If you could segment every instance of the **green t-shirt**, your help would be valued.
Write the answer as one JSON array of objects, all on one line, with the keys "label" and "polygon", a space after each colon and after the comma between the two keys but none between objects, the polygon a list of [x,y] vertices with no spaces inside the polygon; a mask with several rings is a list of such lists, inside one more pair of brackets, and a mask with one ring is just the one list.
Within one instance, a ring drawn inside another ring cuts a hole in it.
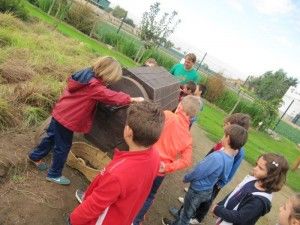
[{"label": "green t-shirt", "polygon": [[188,82],[189,81],[194,81],[195,83],[199,83],[200,79],[200,77],[194,68],[190,69],[192,70],[187,70],[185,69],[183,64],[175,64],[170,71],[170,73],[176,77],[180,82],[182,84],[184,84]]}]

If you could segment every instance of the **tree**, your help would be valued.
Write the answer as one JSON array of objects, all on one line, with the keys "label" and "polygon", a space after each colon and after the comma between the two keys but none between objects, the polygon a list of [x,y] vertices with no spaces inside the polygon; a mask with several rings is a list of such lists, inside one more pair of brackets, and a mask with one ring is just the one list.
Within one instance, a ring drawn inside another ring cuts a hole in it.
[{"label": "tree", "polygon": [[135,25],[132,19],[128,18],[127,17],[124,21],[125,23],[132,26],[133,27],[135,27]]},{"label": "tree", "polygon": [[176,19],[176,18],[178,14],[175,10],[171,14],[167,13],[163,13],[159,20],[160,6],[160,4],[161,3],[157,2],[150,6],[150,7],[149,11],[144,12],[143,15],[140,27],[140,37],[143,42],[144,40],[144,45],[146,49],[159,46],[159,45],[163,45],[169,40],[167,40],[169,36],[173,33],[176,27],[181,21]]},{"label": "tree", "polygon": [[298,82],[297,78],[287,77],[287,73],[285,72],[281,69],[279,69],[279,70],[273,73],[272,71],[268,71],[259,77],[255,78],[256,77],[250,77],[248,84],[249,88],[254,89],[255,92],[258,97],[263,100],[272,101],[275,103],[273,104],[279,105],[281,100],[283,96],[289,88],[291,86],[296,86]]},{"label": "tree", "polygon": [[127,11],[119,6],[117,6],[112,10],[112,14],[113,16],[118,18],[121,19],[126,16],[127,12]]}]

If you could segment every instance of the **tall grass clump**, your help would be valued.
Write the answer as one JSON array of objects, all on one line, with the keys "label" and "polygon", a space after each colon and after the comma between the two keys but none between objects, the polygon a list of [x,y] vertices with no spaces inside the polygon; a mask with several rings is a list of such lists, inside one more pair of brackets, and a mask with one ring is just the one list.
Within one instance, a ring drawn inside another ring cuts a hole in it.
[{"label": "tall grass clump", "polygon": [[15,116],[13,107],[4,99],[2,98],[0,98],[0,131],[2,131],[8,128],[16,126],[18,123],[17,117]]},{"label": "tall grass clump", "polygon": [[29,106],[30,107],[26,107],[24,114],[25,125],[28,126],[33,126],[37,125],[46,119],[49,115],[46,111],[39,107],[35,107]]},{"label": "tall grass clump", "polygon": [[141,61],[144,62],[149,58],[153,58],[157,61],[159,65],[164,67],[168,70],[170,70],[174,64],[175,65],[177,62],[177,60],[176,59],[161,51],[157,49],[147,49],[144,53],[142,58]]},{"label": "tall grass clump", "polygon": [[23,20],[28,20],[29,16],[28,17],[28,13],[24,7],[23,2],[23,0],[0,0],[0,12],[3,13],[12,13],[19,18]]}]

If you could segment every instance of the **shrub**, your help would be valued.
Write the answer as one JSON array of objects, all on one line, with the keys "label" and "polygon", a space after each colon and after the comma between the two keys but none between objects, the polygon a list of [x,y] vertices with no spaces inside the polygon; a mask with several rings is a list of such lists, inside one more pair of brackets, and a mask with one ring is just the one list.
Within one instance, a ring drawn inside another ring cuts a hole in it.
[{"label": "shrub", "polygon": [[22,0],[0,0],[0,12],[4,13],[9,12],[13,13],[15,15],[23,20],[27,20],[29,18],[28,14],[23,5]]},{"label": "shrub", "polygon": [[208,101],[212,102],[216,102],[217,99],[223,94],[225,87],[224,82],[222,76],[218,75],[213,75],[215,76],[208,77],[206,85],[207,87],[207,91],[205,97]]},{"label": "shrub", "polygon": [[96,20],[96,17],[92,9],[88,6],[81,3],[74,3],[68,12],[65,18],[65,21],[75,27],[82,32],[89,35],[93,27]]},{"label": "shrub", "polygon": [[144,53],[142,58],[141,61],[144,62],[149,58],[153,58],[159,63],[157,64],[164,67],[168,70],[170,70],[174,64],[175,65],[177,62],[177,60],[173,58],[169,55],[157,49],[147,49]]}]

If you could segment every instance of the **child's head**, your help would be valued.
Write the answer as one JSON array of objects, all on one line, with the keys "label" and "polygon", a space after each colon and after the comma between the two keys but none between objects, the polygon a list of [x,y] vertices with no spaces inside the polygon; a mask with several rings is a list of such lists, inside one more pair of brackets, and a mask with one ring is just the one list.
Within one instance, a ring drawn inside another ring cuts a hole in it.
[{"label": "child's head", "polygon": [[244,146],[247,140],[248,136],[247,130],[241,126],[236,124],[230,124],[232,125],[227,125],[224,129],[224,136],[222,140],[222,144],[225,148],[229,146],[230,148],[234,150],[238,150],[243,146]]},{"label": "child's head", "polygon": [[198,84],[194,93],[195,96],[203,97],[205,94],[207,89],[205,85],[203,84]]},{"label": "child's head", "polygon": [[162,110],[153,103],[145,101],[144,102],[132,103],[129,107],[127,111],[127,116],[126,125],[124,131],[124,138],[127,144],[131,141],[136,145],[147,147],[152,145],[158,140],[161,133],[164,122],[164,114]]},{"label": "child's head", "polygon": [[153,58],[151,58],[147,59],[144,63],[144,66],[153,67],[158,66],[158,65],[157,61]]},{"label": "child's head", "polygon": [[286,174],[289,168],[288,162],[287,161],[283,156],[273,153],[266,153],[261,155],[258,159],[256,163],[256,165],[253,169],[253,176],[257,178],[260,182],[261,183],[261,187],[263,188],[268,192],[276,192],[280,190],[285,183],[286,179]]},{"label": "child's head", "polygon": [[188,83],[184,85],[184,89],[182,90],[186,93],[185,94],[189,95],[194,94],[195,91],[197,86],[193,81],[189,81]]},{"label": "child's head", "polygon": [[249,129],[250,123],[250,116],[248,114],[240,113],[235,113],[229,116],[224,119],[224,125],[232,124],[236,124],[241,126],[247,130]]},{"label": "child's head", "polygon": [[284,205],[280,207],[279,218],[279,225],[300,225],[300,192],[289,199]]},{"label": "child's head", "polygon": [[183,98],[178,107],[182,107],[182,109],[186,114],[187,116],[192,117],[196,116],[200,109],[202,103],[199,97],[194,96],[190,95],[188,95]]},{"label": "child's head", "polygon": [[100,78],[106,83],[112,83],[117,81],[121,79],[122,73],[122,69],[120,64],[114,58],[107,56],[103,56],[105,57],[100,57],[92,67],[95,74],[95,77]]}]

